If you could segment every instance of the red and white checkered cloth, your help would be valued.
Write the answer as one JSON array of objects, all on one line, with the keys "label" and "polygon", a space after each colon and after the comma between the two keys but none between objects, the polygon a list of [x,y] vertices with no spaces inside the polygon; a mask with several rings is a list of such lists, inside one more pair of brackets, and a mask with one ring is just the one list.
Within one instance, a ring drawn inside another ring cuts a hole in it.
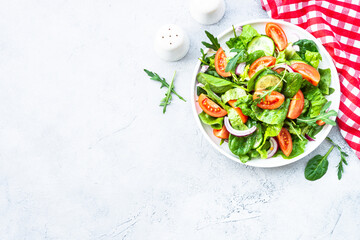
[{"label": "red and white checkered cloth", "polygon": [[262,6],[271,18],[284,20],[299,26],[311,33],[319,40],[320,40],[333,59],[339,75],[341,90],[341,97],[340,108],[337,120],[341,133],[349,145],[360,159],[360,60],[360,0],[261,0]]}]

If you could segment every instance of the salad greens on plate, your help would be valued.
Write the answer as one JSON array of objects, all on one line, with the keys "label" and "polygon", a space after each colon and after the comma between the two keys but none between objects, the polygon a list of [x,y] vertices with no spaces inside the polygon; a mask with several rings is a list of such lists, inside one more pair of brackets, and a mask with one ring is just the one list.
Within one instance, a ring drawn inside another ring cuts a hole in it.
[{"label": "salad greens on plate", "polygon": [[[325,124],[336,125],[333,119],[337,114],[335,110],[329,110],[331,102],[324,97],[331,94],[335,91],[330,87],[331,79],[331,70],[317,68],[322,58],[314,41],[306,39],[301,39],[293,43],[288,43],[285,32],[277,23],[266,23],[265,34],[261,34],[250,25],[246,25],[239,28],[233,28],[234,36],[227,40],[225,46],[221,46],[217,38],[210,33],[206,31],[209,42],[202,42],[205,47],[210,48],[207,52],[201,49],[201,67],[197,77],[197,87],[198,103],[202,110],[198,117],[203,123],[212,127],[214,135],[221,139],[221,144],[226,141],[231,152],[239,158],[241,162],[246,162],[259,157],[264,159],[279,155],[286,159],[290,159],[302,154],[309,141],[314,141],[316,134],[320,132]],[[325,165],[326,161],[319,158],[315,161]]]}]

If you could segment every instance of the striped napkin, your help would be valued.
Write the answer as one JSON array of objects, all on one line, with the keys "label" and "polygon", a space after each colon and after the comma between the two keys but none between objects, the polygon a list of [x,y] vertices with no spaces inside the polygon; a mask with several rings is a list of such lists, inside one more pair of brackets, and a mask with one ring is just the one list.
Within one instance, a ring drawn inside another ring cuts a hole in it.
[{"label": "striped napkin", "polygon": [[296,0],[261,0],[262,6],[271,18],[284,20],[299,26],[311,33],[322,43],[332,57],[335,65],[339,74],[341,93],[341,99],[339,112],[337,122],[341,133],[349,145],[360,159],[360,62],[360,0],[324,0],[320,1]]}]

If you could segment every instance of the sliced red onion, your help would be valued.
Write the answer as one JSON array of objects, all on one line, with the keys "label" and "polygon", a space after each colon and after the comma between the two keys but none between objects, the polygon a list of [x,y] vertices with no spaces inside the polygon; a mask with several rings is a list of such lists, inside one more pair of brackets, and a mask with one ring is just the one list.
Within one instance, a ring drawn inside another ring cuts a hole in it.
[{"label": "sliced red onion", "polygon": [[251,134],[256,131],[257,128],[258,127],[254,126],[249,129],[245,130],[237,130],[232,127],[230,122],[228,116],[225,116],[224,118],[224,122],[225,126],[229,133],[235,136],[241,137],[243,136],[247,136]]},{"label": "sliced red onion", "polygon": [[235,28],[235,31],[239,33],[240,35],[242,33],[243,27],[241,26],[239,26]]},{"label": "sliced red onion", "polygon": [[294,72],[294,71],[289,65],[285,64],[279,64],[275,65],[272,69],[275,70],[281,68],[283,68],[290,72]]},{"label": "sliced red onion", "polygon": [[267,158],[271,158],[276,153],[278,149],[278,144],[275,138],[271,137],[270,140],[270,144],[271,144],[270,148],[267,152],[267,156],[268,154]]},{"label": "sliced red onion", "polygon": [[209,66],[207,65],[203,65],[200,70],[200,72],[204,73],[208,70]]},{"label": "sliced red onion", "polygon": [[311,137],[307,134],[305,134],[305,137],[310,141],[315,141],[315,139]]},{"label": "sliced red onion", "polygon": [[236,75],[241,75],[243,73],[246,66],[246,63],[241,63],[236,67],[235,72]]}]

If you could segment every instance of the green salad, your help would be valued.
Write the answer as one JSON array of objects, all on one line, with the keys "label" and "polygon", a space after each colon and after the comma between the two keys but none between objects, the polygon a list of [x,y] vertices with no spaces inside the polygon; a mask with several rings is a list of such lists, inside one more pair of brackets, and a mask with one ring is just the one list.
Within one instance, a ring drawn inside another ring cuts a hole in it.
[{"label": "green salad", "polygon": [[[334,110],[328,110],[332,103],[324,97],[333,93],[334,89],[330,88],[331,78],[331,70],[318,68],[322,57],[314,41],[306,39],[301,39],[293,43],[288,43],[286,35],[280,25],[271,22],[266,24],[265,34],[260,34],[251,25],[246,25],[233,30],[234,36],[226,41],[226,46],[221,46],[218,41],[213,35],[206,31],[205,32],[210,42],[201,43],[210,50],[206,52],[201,48],[201,67],[197,77],[197,87],[198,103],[202,110],[199,116],[200,120],[213,128],[213,134],[221,139],[220,144],[227,142],[230,151],[244,163],[256,158],[268,158],[280,155],[286,159],[291,159],[303,153],[309,141],[314,141],[316,134],[320,132],[325,124],[336,125],[333,119],[337,114]],[[224,51],[223,47],[230,50]]]}]

